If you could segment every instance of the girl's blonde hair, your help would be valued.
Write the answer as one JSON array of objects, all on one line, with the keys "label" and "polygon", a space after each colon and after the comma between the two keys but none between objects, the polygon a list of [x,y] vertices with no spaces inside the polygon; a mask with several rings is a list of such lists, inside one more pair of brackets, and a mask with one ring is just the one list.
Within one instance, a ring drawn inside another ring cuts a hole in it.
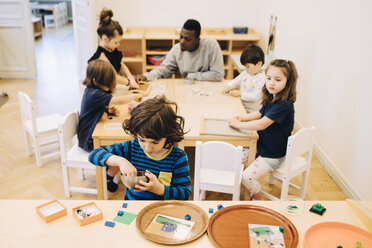
[{"label": "girl's blonde hair", "polygon": [[116,84],[116,72],[114,68],[109,62],[102,60],[93,60],[88,64],[86,72],[86,77],[84,81],[82,83],[86,86],[88,87],[94,84],[100,87],[108,87],[111,91],[115,88]]},{"label": "girl's blonde hair", "polygon": [[109,39],[115,36],[115,30],[117,31],[119,35],[123,36],[123,31],[121,26],[118,21],[112,20],[113,14],[112,10],[104,8],[103,8],[100,13],[100,18],[99,16],[100,21],[97,30],[99,37],[102,37],[102,35],[106,35]]},{"label": "girl's blonde hair", "polygon": [[273,99],[273,95],[269,93],[266,87],[262,87],[262,103],[265,107],[266,106],[271,103],[273,103],[279,101],[289,101],[293,103],[296,101],[296,85],[298,76],[297,71],[295,65],[292,61],[288,60],[285,60],[278,59],[271,61],[265,72],[267,73],[268,69],[272,66],[280,68],[285,76],[286,76],[287,80],[285,87],[282,91],[277,94],[275,99]]}]

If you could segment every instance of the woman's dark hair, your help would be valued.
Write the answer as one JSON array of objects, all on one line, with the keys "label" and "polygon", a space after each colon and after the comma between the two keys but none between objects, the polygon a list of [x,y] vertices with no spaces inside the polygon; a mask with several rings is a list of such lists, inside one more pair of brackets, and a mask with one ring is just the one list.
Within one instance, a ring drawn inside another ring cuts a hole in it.
[{"label": "woman's dark hair", "polygon": [[131,135],[136,139],[138,134],[142,137],[158,140],[166,137],[166,140],[164,148],[169,149],[176,143],[182,141],[184,137],[184,117],[177,115],[178,107],[176,103],[170,101],[163,95],[161,96],[157,96],[151,99],[145,101],[136,107],[130,112],[132,118],[124,120],[123,125],[122,125],[125,132]]},{"label": "woman's dark hair", "polygon": [[109,39],[115,36],[115,30],[117,31],[119,35],[123,35],[123,31],[121,26],[118,21],[112,20],[113,14],[112,10],[104,8],[100,11],[100,15],[99,20],[100,20],[99,25],[97,29],[97,32],[100,38],[102,35],[106,35]]},{"label": "woman's dark hair", "polygon": [[193,30],[195,35],[195,38],[198,38],[200,35],[201,30],[201,26],[199,22],[197,20],[191,19],[189,19],[184,23],[183,28],[187,30]]},{"label": "woman's dark hair", "polygon": [[240,62],[244,65],[248,63],[254,64],[255,65],[260,61],[262,62],[262,66],[265,62],[265,58],[264,54],[262,50],[259,46],[253,45],[248,45],[243,51],[240,57]]},{"label": "woman's dark hair", "polygon": [[277,94],[275,99],[273,99],[273,95],[269,93],[265,86],[264,88],[263,86],[262,93],[263,98],[262,103],[265,106],[271,103],[273,103],[277,101],[289,101],[293,103],[296,101],[296,85],[298,76],[297,71],[295,65],[292,61],[286,60],[277,59],[272,61],[266,69],[266,74],[270,67],[276,67],[280,68],[285,76],[286,76],[287,80],[285,87],[282,91]]},{"label": "woman's dark hair", "polygon": [[82,83],[86,86],[88,87],[94,84],[98,86],[102,86],[110,88],[111,91],[115,88],[116,84],[116,72],[114,68],[109,62],[102,60],[94,60],[90,62],[89,61],[86,72],[86,77]]}]

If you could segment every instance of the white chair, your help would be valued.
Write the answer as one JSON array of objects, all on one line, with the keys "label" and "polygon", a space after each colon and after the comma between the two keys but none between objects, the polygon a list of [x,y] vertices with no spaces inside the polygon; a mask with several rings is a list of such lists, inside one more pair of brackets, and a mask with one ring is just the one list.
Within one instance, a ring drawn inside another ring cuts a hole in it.
[{"label": "white chair", "polygon": [[[81,175],[88,174],[95,175],[96,170],[96,166],[88,161],[89,152],[87,152],[80,148],[77,143],[77,132],[79,117],[78,111],[74,111],[76,112],[71,112],[66,115],[63,120],[58,126],[58,131],[60,144],[61,154],[62,170],[64,186],[65,196],[70,198],[70,192],[79,192],[91,194],[97,194],[97,188],[80,187],[70,186],[69,168],[74,168],[78,169],[79,177],[81,180]],[[104,199],[107,200],[107,190],[106,171],[106,167],[101,167],[102,169],[104,193]]]},{"label": "white chair", "polygon": [[236,147],[228,143],[219,141],[211,141],[203,144],[199,140],[196,144],[195,166],[194,187],[194,200],[203,200],[205,197],[205,191],[211,191],[233,194],[233,200],[236,201],[240,199],[240,187],[243,168],[242,159],[242,147],[240,146]]},{"label": "white chair", "polygon": [[[282,185],[280,199],[288,195],[289,185],[300,191],[300,198],[304,199],[306,193],[306,189],[308,181],[309,172],[311,164],[312,152],[315,127],[309,128],[304,128],[300,130],[293,135],[288,138],[288,142],[287,146],[285,162],[277,169],[271,172],[270,175],[269,184],[273,186],[273,179],[277,180],[282,181]],[[295,185],[289,181],[300,174],[302,174],[301,186]],[[276,197],[263,190],[262,191],[263,195],[272,200],[280,200]]]},{"label": "white chair", "polygon": [[54,28],[56,27],[55,24],[54,15],[52,14],[47,14],[49,15],[45,15],[43,16],[44,20],[44,23],[45,29],[52,27]]},{"label": "white chair", "polygon": [[27,94],[22,92],[18,92],[20,109],[26,147],[26,155],[32,155],[32,147],[34,152],[37,167],[41,167],[43,163],[55,159],[59,159],[58,142],[58,131],[57,127],[58,123],[62,121],[63,117],[58,114],[54,114],[41,117],[36,117],[36,110],[33,102]]}]

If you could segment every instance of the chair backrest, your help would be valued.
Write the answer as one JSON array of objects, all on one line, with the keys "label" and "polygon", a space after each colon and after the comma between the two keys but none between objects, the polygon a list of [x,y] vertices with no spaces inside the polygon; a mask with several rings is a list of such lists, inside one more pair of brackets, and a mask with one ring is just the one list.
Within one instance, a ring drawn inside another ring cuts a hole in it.
[{"label": "chair backrest", "polygon": [[[242,165],[242,147],[240,146],[236,147],[228,143],[220,141],[212,141],[202,144],[199,140],[196,144],[195,167],[199,169],[204,168],[225,171],[236,171],[236,176],[235,181],[239,183],[241,179],[240,177],[243,166]],[[195,178],[195,180],[200,180],[200,178]]]},{"label": "chair backrest", "polygon": [[286,160],[285,162],[287,166],[285,168],[286,171],[289,171],[290,169],[288,165],[292,164],[292,160],[299,156],[301,156],[305,154],[305,161],[309,164],[311,160],[313,144],[314,135],[315,127],[312,127],[308,128],[304,128],[300,130],[293,135],[288,138],[288,141],[286,155]]},{"label": "chair backrest", "polygon": [[31,123],[32,132],[35,134],[37,133],[36,111],[33,100],[31,100],[31,99],[26,93],[19,91],[18,93],[19,99],[19,103],[21,115],[21,118],[24,126],[27,121],[30,121]]},{"label": "chair backrest", "polygon": [[59,124],[58,125],[58,132],[60,144],[60,149],[62,162],[63,160],[64,162],[67,156],[67,153],[74,144],[75,144],[78,125],[79,119],[79,114],[77,110],[76,111],[68,113],[64,118],[63,122]]}]

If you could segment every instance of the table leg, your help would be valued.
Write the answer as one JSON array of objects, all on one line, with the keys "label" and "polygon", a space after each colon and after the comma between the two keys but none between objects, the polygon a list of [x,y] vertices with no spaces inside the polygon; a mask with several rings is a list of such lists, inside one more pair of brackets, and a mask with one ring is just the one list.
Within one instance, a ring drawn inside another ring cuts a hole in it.
[{"label": "table leg", "polygon": [[[97,200],[103,200],[105,198],[104,193],[105,193],[103,189],[103,177],[102,168],[106,169],[105,168],[100,166],[96,166],[96,178],[97,196]],[[107,199],[107,196],[106,197]]]}]

